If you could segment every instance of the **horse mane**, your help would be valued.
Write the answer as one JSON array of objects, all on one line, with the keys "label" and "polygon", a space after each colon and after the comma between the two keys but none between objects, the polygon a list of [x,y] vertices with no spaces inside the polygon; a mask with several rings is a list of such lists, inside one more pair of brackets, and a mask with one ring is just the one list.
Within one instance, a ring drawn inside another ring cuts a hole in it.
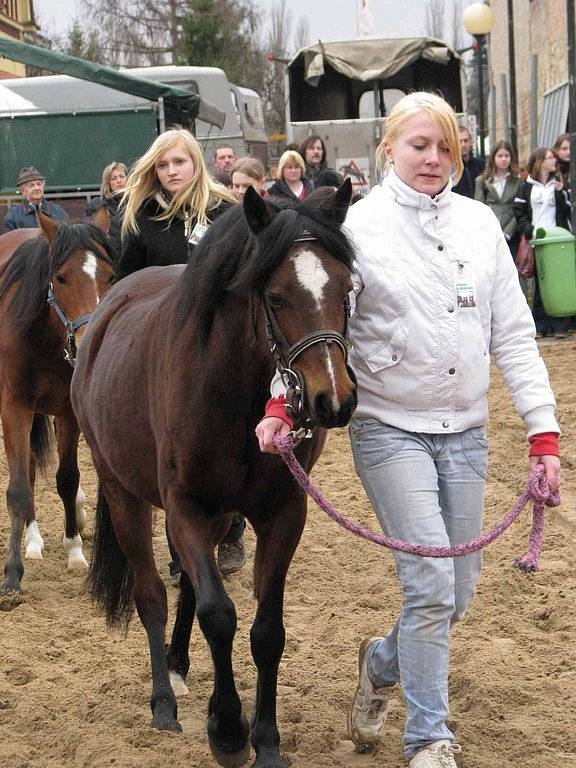
[{"label": "horse mane", "polygon": [[88,223],[61,223],[50,245],[44,236],[23,242],[14,252],[0,274],[0,302],[4,299],[12,287],[16,286],[9,307],[11,318],[18,333],[25,334],[49,312],[47,298],[52,274],[60,268],[74,251],[80,248],[92,250],[96,256],[112,263],[112,255],[106,236],[99,227]]},{"label": "horse mane", "polygon": [[315,194],[301,202],[277,199],[265,201],[276,212],[271,222],[258,236],[249,229],[242,204],[236,205],[217,219],[210,227],[197,247],[180,280],[178,302],[178,323],[180,328],[191,317],[195,322],[199,339],[204,346],[209,338],[216,311],[227,294],[235,291],[260,297],[269,277],[280,263],[295,240],[305,232],[313,238],[335,258],[352,271],[354,252],[346,235],[333,217],[332,196]]}]

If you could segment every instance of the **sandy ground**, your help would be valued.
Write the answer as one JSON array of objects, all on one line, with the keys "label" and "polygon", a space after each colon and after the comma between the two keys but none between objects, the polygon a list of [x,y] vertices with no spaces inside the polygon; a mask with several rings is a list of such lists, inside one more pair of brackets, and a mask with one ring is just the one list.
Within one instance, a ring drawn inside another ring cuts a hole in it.
[{"label": "sandy ground", "polygon": [[[195,626],[191,649],[190,696],[178,700],[183,735],[154,732],[149,726],[150,671],[145,634],[135,618],[126,637],[106,630],[104,619],[93,610],[83,588],[83,574],[68,574],[62,546],[62,513],[53,478],[38,483],[37,497],[40,526],[46,541],[44,561],[27,562],[23,595],[0,598],[0,767],[5,768],[103,768],[109,766],[166,768],[181,765],[194,768],[213,766],[205,732],[205,715],[212,674],[206,644]],[[541,572],[526,576],[510,566],[513,557],[525,551],[530,519],[526,514],[499,541],[487,549],[477,597],[467,617],[454,633],[451,675],[451,725],[465,749],[458,761],[461,768],[563,768],[576,765],[576,617],[575,488],[576,434],[576,353],[570,341],[542,346],[557,396],[563,430],[564,506],[548,513]],[[400,693],[394,700],[387,728],[387,742],[377,755],[356,755],[345,734],[346,712],[356,682],[357,644],[366,634],[381,634],[390,626],[400,606],[391,553],[345,533],[311,503],[307,527],[289,575],[286,605],[287,646],[281,666],[278,710],[283,752],[294,768],[390,768],[403,765],[401,735],[405,711]],[[491,454],[485,524],[496,522],[512,506],[523,486],[527,464],[523,428],[496,373],[491,402]],[[333,432],[314,477],[336,506],[369,527],[376,524],[353,470],[346,433]],[[247,713],[252,707],[255,675],[247,640],[254,609],[249,566],[226,581],[240,618],[234,661],[239,689]],[[94,475],[84,446],[82,454],[83,483],[91,501],[96,497]],[[159,568],[166,581],[168,555],[159,515],[156,542]],[[2,510],[0,534],[3,557],[8,529],[4,498],[6,468],[2,455]],[[172,611],[177,590],[168,587]],[[251,557],[255,542],[248,534],[248,549]]]}]

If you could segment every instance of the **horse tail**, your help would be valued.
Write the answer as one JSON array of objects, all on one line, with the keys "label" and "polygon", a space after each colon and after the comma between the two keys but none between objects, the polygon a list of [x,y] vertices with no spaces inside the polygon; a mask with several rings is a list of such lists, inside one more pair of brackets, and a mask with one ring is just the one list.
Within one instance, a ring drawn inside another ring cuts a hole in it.
[{"label": "horse tail", "polygon": [[37,465],[43,473],[53,459],[53,440],[54,434],[49,417],[35,412],[30,437],[30,446]]},{"label": "horse tail", "polygon": [[126,631],[134,609],[134,577],[128,559],[119,545],[112,523],[109,506],[100,483],[99,485],[95,519],[92,556],[87,579],[90,593],[93,601],[105,610],[108,626],[119,627]]}]

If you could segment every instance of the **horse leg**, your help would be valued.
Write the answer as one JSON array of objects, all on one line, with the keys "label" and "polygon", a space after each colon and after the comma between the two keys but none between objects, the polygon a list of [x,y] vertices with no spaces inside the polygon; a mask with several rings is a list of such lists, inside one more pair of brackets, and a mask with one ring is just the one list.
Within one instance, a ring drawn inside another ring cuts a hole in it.
[{"label": "horse leg", "polygon": [[65,531],[63,539],[64,548],[68,555],[68,570],[83,569],[89,567],[82,550],[82,539],[78,530],[76,501],[79,487],[79,472],[77,458],[77,450],[80,431],[74,414],[70,411],[64,415],[55,418],[57,444],[59,463],[56,475],[57,489],[64,507],[65,517]]},{"label": "horse leg", "polygon": [[254,527],[258,537],[254,568],[255,580],[255,594],[258,601],[256,616],[251,631],[251,650],[257,669],[257,684],[256,701],[251,726],[251,738],[256,754],[255,768],[287,768],[287,763],[281,756],[279,750],[280,739],[276,718],[276,706],[278,669],[285,643],[285,631],[283,623],[283,603],[286,574],[303,530],[306,514],[305,500],[300,496],[287,504],[277,506],[261,526],[255,518]]},{"label": "horse leg", "polygon": [[25,534],[25,559],[43,559],[44,541],[39,529],[35,515],[34,500],[34,491],[36,475],[36,461],[31,451],[29,466],[29,478],[32,497],[32,512],[26,525]]},{"label": "horse leg", "polygon": [[34,514],[33,495],[30,480],[30,465],[31,459],[30,438],[34,414],[33,410],[24,407],[18,402],[8,397],[3,402],[2,421],[5,450],[9,473],[9,480],[6,493],[7,504],[11,520],[11,527],[8,557],[4,569],[4,580],[0,590],[0,594],[21,591],[21,581],[24,571],[21,553],[22,536],[25,523],[30,523],[33,529]]},{"label": "horse leg", "polygon": [[190,638],[196,607],[196,597],[195,592],[187,573],[183,571],[180,578],[180,593],[178,602],[177,613],[170,645],[167,652],[167,659],[170,681],[176,697],[188,694],[189,690],[186,684],[186,679],[189,668],[189,657],[188,653]]},{"label": "horse leg", "polygon": [[79,484],[75,502],[76,516],[76,520],[78,531],[81,535],[84,531],[86,526],[87,518],[85,508],[86,500],[86,495],[81,485]]},{"label": "horse leg", "polygon": [[166,589],[156,569],[152,544],[152,515],[150,505],[130,494],[117,484],[106,482],[101,485],[108,505],[117,542],[128,560],[134,576],[134,599],[137,611],[148,637],[152,676],[152,693],[150,701],[152,713],[152,726],[161,730],[181,731],[181,727],[177,721],[177,702],[169,680],[165,643],[165,632],[168,614]]},{"label": "horse leg", "polygon": [[[196,598],[196,613],[200,627],[210,647],[214,668],[214,688],[209,702],[207,728],[210,748],[216,761],[225,768],[238,768],[249,759],[248,723],[242,713],[242,705],[235,686],[232,664],[232,646],[237,624],[234,604],[225,592],[214,558],[214,548],[226,530],[222,518],[207,519],[192,501],[186,504],[190,510],[186,514],[168,509],[168,524],[171,536],[181,557],[183,568],[187,575],[183,585],[185,590],[181,599],[189,599],[186,584],[186,578],[190,579]],[[187,646],[192,620],[188,604],[186,617],[182,617],[183,624],[178,630],[175,626],[175,634],[181,643],[186,635]]]}]

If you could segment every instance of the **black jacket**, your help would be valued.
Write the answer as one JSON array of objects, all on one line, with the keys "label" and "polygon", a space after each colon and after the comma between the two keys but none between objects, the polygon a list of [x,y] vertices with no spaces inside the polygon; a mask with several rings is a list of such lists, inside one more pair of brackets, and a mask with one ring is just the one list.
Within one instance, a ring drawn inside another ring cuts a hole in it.
[{"label": "black jacket", "polygon": [[464,162],[464,171],[459,181],[452,189],[453,192],[466,196],[474,199],[476,178],[484,171],[485,165],[485,161],[480,158],[476,157],[471,153],[468,160]]},{"label": "black jacket", "polygon": [[[520,234],[524,234],[528,239],[532,239],[534,229],[532,224],[533,214],[531,203],[531,197],[533,186],[530,182],[524,181],[520,186],[514,204],[514,212]],[[555,190],[555,202],[556,226],[570,230],[570,205],[564,190],[559,191]]]},{"label": "black jacket", "polygon": [[[282,197],[294,200],[301,200],[292,191],[286,182],[282,179],[278,179],[267,191],[270,197]],[[304,186],[305,198],[313,191],[313,183],[308,179],[303,177],[302,181]]]},{"label": "black jacket", "polygon": [[121,253],[121,238],[122,212],[118,209],[122,194],[94,198],[89,202],[86,208],[86,216],[91,217],[103,206],[107,208],[110,220],[110,226],[108,236],[114,259],[114,263],[118,264]]},{"label": "black jacket", "polygon": [[[122,252],[117,271],[119,279],[146,267],[153,266],[164,266],[187,263],[192,247],[186,237],[184,220],[176,215],[169,221],[159,221],[154,218],[162,214],[165,207],[155,198],[149,198],[144,203],[135,218],[139,230],[139,234],[129,233],[122,239]],[[218,206],[208,212],[208,221],[213,221],[232,206],[226,202],[221,202]],[[190,223],[190,232],[194,227],[197,220],[193,219]]]}]

